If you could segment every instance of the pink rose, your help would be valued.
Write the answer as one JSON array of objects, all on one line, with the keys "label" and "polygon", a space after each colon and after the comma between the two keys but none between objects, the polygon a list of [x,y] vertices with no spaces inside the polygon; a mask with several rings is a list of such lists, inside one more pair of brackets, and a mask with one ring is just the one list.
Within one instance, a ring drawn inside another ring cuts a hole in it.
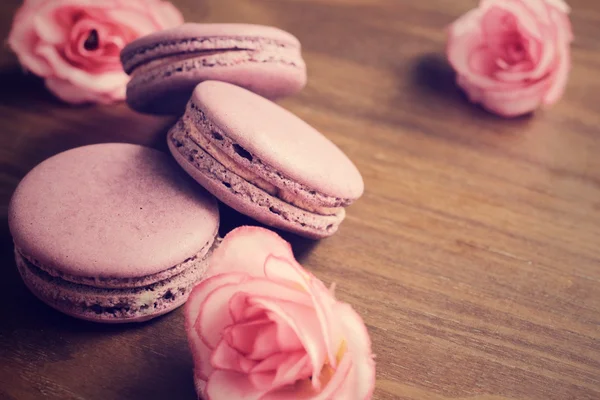
[{"label": "pink rose", "polygon": [[185,308],[186,327],[195,365],[195,382],[198,393],[208,400],[255,399],[334,399],[361,400],[371,398],[374,387],[375,369],[368,332],[360,317],[349,305],[336,301],[331,291],[298,264],[288,243],[271,231],[255,227],[241,227],[228,234],[212,256],[209,278],[198,285],[192,292]]},{"label": "pink rose", "polygon": [[119,57],[121,49],[129,42],[143,35],[183,23],[183,18],[179,11],[170,3],[159,0],[26,0],[16,14],[8,40],[8,44],[17,55],[24,68],[45,79],[46,87],[64,101],[71,103],[81,103],[94,102],[107,103],[124,99],[126,85],[129,79],[122,69]]},{"label": "pink rose", "polygon": [[458,85],[466,92],[471,102],[478,103],[490,111],[506,117],[513,117],[531,112],[540,106],[553,104],[562,96],[570,69],[570,44],[573,38],[570,22],[568,16],[569,8],[563,0],[482,0],[478,8],[470,11],[454,22],[450,28],[447,55],[451,64],[456,71]]}]

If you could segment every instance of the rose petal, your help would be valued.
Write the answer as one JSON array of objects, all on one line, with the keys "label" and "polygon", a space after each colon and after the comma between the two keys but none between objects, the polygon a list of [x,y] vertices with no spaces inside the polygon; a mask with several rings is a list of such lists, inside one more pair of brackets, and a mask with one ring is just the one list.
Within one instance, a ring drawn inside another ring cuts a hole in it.
[{"label": "rose petal", "polygon": [[548,90],[544,98],[544,104],[554,104],[562,95],[566,86],[570,69],[571,58],[569,42],[572,40],[572,36],[571,25],[567,17],[561,14],[554,9],[551,13],[552,20],[559,28],[557,31],[557,40],[558,60],[554,74],[554,81]]},{"label": "rose petal", "polygon": [[163,28],[157,23],[153,13],[145,14],[147,13],[141,13],[136,10],[117,9],[113,10],[107,10],[106,15],[108,19],[116,24],[130,27],[135,32],[135,36],[143,36]]},{"label": "rose petal", "polygon": [[468,60],[469,67],[474,73],[482,75],[491,76],[498,68],[496,62],[496,58],[489,49],[485,45],[473,50]]},{"label": "rose petal", "polygon": [[154,8],[155,12],[152,13],[157,20],[157,25],[164,29],[175,27],[180,25],[184,23],[184,19],[181,13],[172,3],[168,2],[162,2],[161,4]]},{"label": "rose petal", "polygon": [[357,396],[348,389],[352,386],[346,384],[351,377],[350,376],[353,364],[350,357],[345,357],[336,369],[333,375],[321,391],[314,390],[312,386],[301,381],[293,386],[287,386],[264,395],[260,400],[293,400],[300,399],[321,400],[344,399],[349,399],[366,400],[369,398],[361,398]]},{"label": "rose petal", "polygon": [[224,399],[247,400],[257,400],[270,390],[257,388],[250,380],[247,374],[221,370],[216,370],[210,375],[205,391],[207,400],[220,400]]},{"label": "rose petal", "polygon": [[[337,339],[334,325],[335,317],[333,316],[331,307],[335,302],[331,294],[323,285],[320,281],[307,272],[293,259],[290,263],[286,260],[273,256],[269,256],[265,262],[264,273],[269,279],[298,283],[310,296],[318,319],[321,327],[321,331],[325,342],[329,358],[334,360],[333,348]],[[334,366],[335,368],[335,361],[333,361]]]},{"label": "rose petal", "polygon": [[346,388],[349,394],[358,399],[370,399],[373,392],[375,384],[375,365],[371,350],[371,341],[367,330],[361,318],[350,305],[338,302],[335,308],[335,312],[338,317],[345,335],[347,350],[344,358],[348,357],[353,359],[351,373],[354,377],[348,380],[348,384]]},{"label": "rose petal", "polygon": [[234,371],[234,372],[249,373],[258,362],[248,359],[230,346],[225,339],[222,339],[212,353],[211,358],[211,364],[214,369]]},{"label": "rose petal", "polygon": [[312,276],[306,271],[293,259],[292,260],[280,257],[271,254],[267,256],[263,266],[263,273],[268,279],[280,282],[280,283],[289,285],[290,284],[297,285],[308,292],[309,288],[309,282]]},{"label": "rose petal", "polygon": [[[122,70],[119,60],[120,51],[124,45],[122,39],[111,36],[110,29],[94,20],[85,18],[78,21],[71,30],[70,44],[64,49],[65,57],[73,64],[79,68],[83,68],[89,72],[95,73]],[[85,48],[85,44],[93,30],[95,32],[98,40],[98,47],[94,50],[89,50]]]},{"label": "rose petal", "polygon": [[[59,45],[65,43],[67,40],[69,28],[65,29],[65,26],[61,22],[65,23],[64,19],[57,15],[58,13],[54,4],[48,3],[38,10],[33,20],[33,25],[37,33],[42,41],[48,44],[55,45]],[[66,15],[73,14],[75,10],[68,8],[63,10],[59,10],[62,15]],[[71,25],[74,21],[70,18],[68,25]]]},{"label": "rose petal", "polygon": [[46,61],[38,57],[34,54],[34,50],[39,42],[39,37],[33,27],[33,19],[36,9],[34,8],[29,8],[24,5],[16,13],[7,42],[9,46],[16,54],[22,66],[37,75],[43,77],[50,75],[52,70]]},{"label": "rose petal", "polygon": [[208,275],[214,275],[222,273],[235,272],[244,272],[256,277],[264,277],[264,267],[265,261],[270,254],[288,260],[294,260],[293,253],[291,247],[288,243],[275,233],[263,228],[246,226],[235,229],[226,235],[219,247],[213,254],[209,268]]},{"label": "rose petal", "polygon": [[256,336],[251,349],[247,356],[251,359],[258,360],[262,360],[276,353],[283,352],[292,352],[304,349],[302,342],[299,339],[294,331],[286,322],[281,320],[277,315],[270,315],[269,317],[273,322]]},{"label": "rose petal", "polygon": [[235,323],[239,323],[245,321],[252,321],[258,318],[259,316],[264,315],[264,310],[259,307],[249,305],[247,302],[248,295],[244,293],[235,293],[229,301],[229,311],[232,319]]},{"label": "rose petal", "polygon": [[537,23],[540,21],[545,24],[549,22],[548,8],[544,0],[500,0],[502,1],[494,0],[482,0],[480,4],[479,8],[485,11],[491,7],[499,6],[506,7],[511,10],[511,13],[522,18],[528,17]]},{"label": "rose petal", "polygon": [[565,14],[568,14],[571,10],[567,3],[563,0],[546,0],[546,3],[551,6],[555,8],[559,11]]},{"label": "rose petal", "polygon": [[240,282],[247,277],[243,274],[229,274],[212,277],[203,281],[192,289],[184,308],[185,326],[191,351],[193,356],[196,373],[206,380],[212,369],[210,362],[210,350],[202,341],[197,332],[196,326],[201,307],[208,295],[217,288],[223,285]]},{"label": "rose petal", "polygon": [[222,331],[233,322],[231,315],[228,309],[230,299],[237,293],[245,293],[249,295],[271,295],[278,299],[284,300],[304,306],[311,305],[309,297],[305,293],[265,279],[257,279],[249,278],[243,282],[224,285],[212,291],[206,298],[200,309],[198,317],[197,329],[200,336],[206,345],[210,348],[215,348],[218,343],[221,339]]},{"label": "rose petal", "polygon": [[327,356],[327,348],[323,336],[320,323],[313,308],[296,303],[274,299],[261,298],[257,296],[251,299],[252,302],[260,305],[275,314],[288,325],[296,334],[303,346],[310,359],[312,368],[313,383],[317,388],[320,384],[318,376]]},{"label": "rose petal", "polygon": [[122,71],[91,74],[67,63],[57,52],[55,48],[47,45],[40,45],[37,49],[37,54],[45,58],[52,67],[54,71],[54,77],[59,78],[70,83],[84,93],[86,92],[104,94],[110,94],[117,90],[121,91],[125,94],[125,87],[129,77]]},{"label": "rose petal", "polygon": [[484,41],[483,43],[481,32],[479,28],[474,32],[468,34],[456,35],[455,32],[464,30],[456,23],[452,25],[448,42],[447,53],[448,60],[456,72],[458,76],[468,77],[468,82],[475,87],[483,89],[492,89],[506,87],[506,83],[500,82],[489,76],[479,74],[471,70],[471,56],[474,52],[486,47]]},{"label": "rose petal", "polygon": [[249,377],[251,382],[258,388],[269,389],[274,390],[282,386],[294,383],[299,380],[308,379],[311,373],[311,368],[310,361],[307,355],[303,350],[298,352],[284,353],[275,354],[271,356],[255,366],[250,372]]},{"label": "rose petal", "polygon": [[258,336],[262,337],[267,336],[272,340],[275,336],[268,333],[269,329],[276,330],[276,326],[274,322],[267,318],[265,313],[263,312],[264,317],[259,319],[243,323],[239,323],[226,328],[224,335],[229,345],[242,354],[247,355],[251,353]]},{"label": "rose petal", "polygon": [[481,33],[480,22],[483,15],[482,11],[478,7],[467,12],[458,18],[455,22],[450,25],[449,29],[449,33],[451,37],[459,38],[468,35],[475,33]]},{"label": "rose petal", "polygon": [[481,21],[481,29],[483,37],[483,41],[488,52],[492,53],[494,58],[503,57],[507,43],[518,41],[520,37],[516,27],[516,19],[514,15],[507,11],[497,6],[492,6],[483,15]]},{"label": "rose petal", "polygon": [[505,117],[514,117],[532,112],[541,105],[544,94],[547,90],[550,81],[545,80],[527,87],[522,87],[521,89],[509,91],[485,91],[481,100],[482,106],[491,111]]},{"label": "rose petal", "polygon": [[[274,380],[272,384],[275,387],[279,387],[293,383],[299,380],[309,379],[311,375],[311,366],[309,356],[304,352],[300,352],[296,353],[291,353],[291,356],[281,363],[278,369]],[[257,371],[260,367],[257,366],[253,371]]]},{"label": "rose petal", "polygon": [[486,13],[492,8],[496,8],[504,10],[515,17],[522,32],[526,32],[526,37],[533,37],[537,39],[543,39],[543,33],[540,29],[541,27],[538,16],[532,9],[526,7],[522,0],[504,0],[500,1],[496,0],[483,0],[480,5],[479,9],[482,15]]},{"label": "rose petal", "polygon": [[349,380],[349,375],[353,367],[353,360],[349,357],[344,357],[333,375],[324,387],[324,389],[310,400],[320,400],[352,398],[360,399],[364,400],[368,398],[365,397],[359,397],[349,389],[349,385],[345,385]]},{"label": "rose petal", "polygon": [[194,379],[194,383],[197,395],[198,394],[205,393],[206,385],[206,380],[195,376]]},{"label": "rose petal", "polygon": [[125,98],[125,86],[119,86],[111,90],[101,92],[97,92],[93,90],[88,90],[78,87],[71,82],[60,78],[46,78],[45,83],[47,89],[60,99],[68,103],[75,104],[93,103],[108,104]]}]

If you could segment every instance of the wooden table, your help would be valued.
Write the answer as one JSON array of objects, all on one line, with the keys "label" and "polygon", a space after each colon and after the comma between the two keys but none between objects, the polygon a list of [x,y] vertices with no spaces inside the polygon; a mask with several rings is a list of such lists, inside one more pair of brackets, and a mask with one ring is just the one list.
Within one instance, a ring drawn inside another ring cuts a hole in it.
[{"label": "wooden table", "polygon": [[[347,219],[336,236],[316,243],[289,236],[302,263],[327,283],[338,282],[338,296],[354,306],[368,325],[377,359],[377,399],[540,399],[600,399],[600,74],[600,4],[595,0],[572,0],[574,29],[573,68],[566,95],[556,107],[525,118],[504,121],[468,104],[453,83],[453,74],[444,60],[445,26],[477,3],[473,0],[287,0],[222,1],[174,0],[190,21],[247,22],[277,25],[294,33],[302,42],[309,69],[309,84],[302,93],[281,103],[325,133],[354,160],[366,179],[366,195],[349,209]],[[57,313],[34,298],[20,280],[13,261],[11,240],[6,221],[8,200],[20,179],[36,164],[61,151],[85,144],[116,141],[141,143],[165,149],[164,134],[174,119],[142,116],[124,106],[72,107],[57,102],[36,78],[22,75],[13,56],[4,48],[0,58],[0,350],[0,398],[14,400],[47,399],[194,399],[190,356],[187,348],[181,309],[150,323],[133,326],[106,326],[81,322]],[[4,38],[19,0],[3,0],[0,6],[0,25]],[[223,232],[252,221],[224,208]]]}]

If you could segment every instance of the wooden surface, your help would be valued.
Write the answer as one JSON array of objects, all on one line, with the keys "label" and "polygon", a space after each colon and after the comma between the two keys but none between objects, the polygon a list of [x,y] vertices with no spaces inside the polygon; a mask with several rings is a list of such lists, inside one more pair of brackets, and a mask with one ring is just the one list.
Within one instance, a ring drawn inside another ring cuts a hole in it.
[{"label": "wooden surface", "polygon": [[[346,152],[364,174],[366,195],[348,210],[348,217],[337,235],[318,244],[288,236],[303,264],[327,283],[338,282],[338,296],[353,305],[367,322],[377,359],[377,399],[540,399],[600,399],[600,74],[600,4],[595,0],[571,0],[574,29],[573,68],[567,92],[560,105],[531,117],[504,121],[468,104],[453,83],[453,76],[444,60],[445,26],[477,3],[473,0],[287,0],[222,1],[174,0],[189,20],[248,22],[277,25],[294,33],[302,42],[310,74],[307,89],[282,103],[322,131]],[[117,141],[145,143],[165,150],[164,135],[173,119],[136,115],[123,105],[73,108],[55,101],[35,78],[21,75],[14,57],[4,50],[0,58],[0,398],[13,400],[46,399],[194,399],[190,360],[183,328],[181,309],[153,322],[135,326],[103,326],[71,320],[40,303],[25,289],[16,271],[6,219],[8,201],[19,180],[37,163],[62,150],[90,143]],[[0,29],[5,36],[18,0],[3,0],[0,5]],[[223,231],[251,221],[226,209]]]}]

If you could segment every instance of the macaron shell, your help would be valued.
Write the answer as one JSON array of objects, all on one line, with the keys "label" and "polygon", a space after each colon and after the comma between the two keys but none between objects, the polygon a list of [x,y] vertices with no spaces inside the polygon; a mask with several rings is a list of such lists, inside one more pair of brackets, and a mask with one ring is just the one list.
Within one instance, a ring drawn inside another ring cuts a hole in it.
[{"label": "macaron shell", "polygon": [[284,108],[252,92],[224,82],[208,81],[196,86],[191,100],[206,116],[211,122],[219,127],[229,138],[263,163],[301,184],[328,195],[348,199],[358,199],[365,189],[362,176],[350,159],[334,144],[314,128]]},{"label": "macaron shell", "polygon": [[[183,113],[191,95],[198,83],[208,80],[216,80],[223,81],[246,88],[268,98],[274,99],[291,95],[301,90],[306,85],[306,72],[304,67],[300,68],[286,64],[270,62],[248,62],[237,64],[227,65],[227,53],[219,56],[224,59],[223,65],[205,66],[199,66],[192,60],[182,61],[162,67],[156,70],[135,74],[127,86],[127,103],[134,110],[145,113],[179,115]],[[304,65],[303,60],[296,60]]]},{"label": "macaron shell", "polygon": [[201,250],[205,243],[214,237],[219,221],[218,209],[215,198],[190,180],[166,154],[137,145],[114,143],[86,146],[64,152],[41,163],[24,178],[15,191],[9,209],[9,225],[16,246],[39,264],[74,276],[95,277],[133,278],[155,274],[181,263]]}]

